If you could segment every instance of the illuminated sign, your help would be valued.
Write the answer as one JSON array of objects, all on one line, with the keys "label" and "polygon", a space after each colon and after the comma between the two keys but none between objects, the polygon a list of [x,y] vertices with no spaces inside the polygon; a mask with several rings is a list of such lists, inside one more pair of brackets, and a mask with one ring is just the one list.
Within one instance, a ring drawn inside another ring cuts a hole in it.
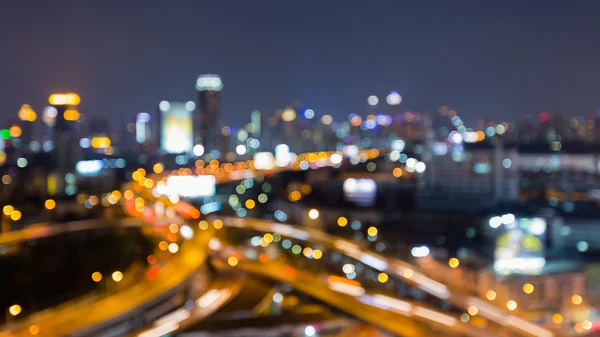
[{"label": "illuminated sign", "polygon": [[172,176],[167,179],[166,186],[166,194],[177,195],[181,197],[189,197],[193,198],[198,197],[209,197],[215,195],[215,177],[211,175],[205,175],[201,176]]},{"label": "illuminated sign", "polygon": [[161,111],[161,148],[164,152],[173,154],[180,153],[191,152],[193,148],[193,136],[192,111],[186,107],[186,102],[170,102],[162,101],[159,107]]},{"label": "illuminated sign", "polygon": [[375,204],[377,187],[376,182],[372,179],[359,179],[349,178],[344,181],[343,185],[343,189],[344,195],[347,200],[352,202],[360,206],[372,206]]},{"label": "illuminated sign", "polygon": [[508,214],[501,217],[495,217],[490,220],[490,226],[498,231],[496,242],[494,269],[497,273],[504,274],[509,274],[513,273],[522,274],[540,274],[545,264],[545,243],[547,228],[546,220],[539,218],[515,218],[512,214]]}]

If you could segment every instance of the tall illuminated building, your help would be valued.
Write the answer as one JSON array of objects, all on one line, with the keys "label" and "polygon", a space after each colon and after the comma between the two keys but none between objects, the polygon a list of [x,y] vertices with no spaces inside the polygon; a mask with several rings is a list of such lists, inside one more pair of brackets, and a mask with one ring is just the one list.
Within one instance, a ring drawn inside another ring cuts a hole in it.
[{"label": "tall illuminated building", "polygon": [[59,195],[65,192],[66,183],[64,179],[67,173],[71,172],[80,158],[81,150],[78,145],[79,141],[76,136],[76,131],[75,124],[79,122],[80,118],[80,114],[78,110],[78,106],[80,102],[80,97],[74,93],[64,93],[59,94],[52,94],[49,98],[49,102],[52,106],[49,110],[54,116],[54,123],[52,137],[50,145],[45,150],[53,150],[53,155],[57,171],[56,190]]},{"label": "tall illuminated building", "polygon": [[220,94],[223,88],[223,84],[219,75],[205,74],[198,77],[196,83],[196,89],[198,92],[198,111],[194,118],[195,130],[195,143],[203,145],[207,153],[213,150],[219,149],[219,144],[221,137],[219,122],[220,100]]},{"label": "tall illuminated building", "polygon": [[[161,101],[159,105],[160,121],[160,144],[161,152],[170,154],[187,153],[191,153],[193,149],[193,131],[192,114],[196,108],[196,104],[192,101],[185,102]],[[221,130],[216,131],[220,133]]]}]

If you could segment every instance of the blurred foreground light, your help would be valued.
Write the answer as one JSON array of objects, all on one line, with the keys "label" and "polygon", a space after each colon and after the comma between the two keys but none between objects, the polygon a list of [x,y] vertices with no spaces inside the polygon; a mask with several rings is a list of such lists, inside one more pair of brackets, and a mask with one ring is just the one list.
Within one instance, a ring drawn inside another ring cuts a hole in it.
[{"label": "blurred foreground light", "polygon": [[368,105],[369,104],[371,106],[376,106],[379,102],[378,96],[372,95],[367,98]]},{"label": "blurred foreground light", "polygon": [[34,324],[30,326],[29,331],[32,335],[38,335],[40,331],[40,327],[39,326]]},{"label": "blurred foreground light", "polygon": [[275,293],[273,296],[273,301],[276,303],[281,303],[283,300],[283,295],[280,293]]},{"label": "blurred foreground light", "polygon": [[52,210],[56,207],[56,203],[53,199],[49,199],[45,201],[45,208],[48,210]]},{"label": "blurred foreground light", "polygon": [[9,307],[9,313],[13,316],[15,316],[21,313],[22,309],[20,305],[16,304],[15,304]]},{"label": "blurred foreground light", "polygon": [[477,307],[473,306],[470,306],[467,311],[470,316],[474,316],[478,314],[479,311]]},{"label": "blurred foreground light", "polygon": [[22,216],[21,212],[17,210],[15,210],[10,214],[11,220],[16,221],[20,220]]},{"label": "blurred foreground light", "polygon": [[198,144],[193,147],[193,152],[195,156],[199,157],[203,155],[205,151],[204,146],[200,144]]},{"label": "blurred foreground light", "polygon": [[179,249],[179,245],[176,243],[173,243],[169,244],[168,248],[169,252],[173,253],[173,254],[177,252]]},{"label": "blurred foreground light", "polygon": [[79,104],[80,102],[80,96],[74,93],[58,93],[56,94],[52,94],[49,98],[49,103],[52,105],[62,106],[63,105],[75,106]]},{"label": "blurred foreground light", "polygon": [[96,282],[96,283],[101,281],[102,279],[102,274],[99,272],[96,272],[92,273],[91,277],[94,282]]},{"label": "blurred foreground light", "polygon": [[457,258],[451,258],[448,263],[451,268],[457,268],[459,266],[460,262]]},{"label": "blurred foreground light", "polygon": [[348,222],[347,218],[343,217],[339,217],[337,221],[338,226],[343,227],[345,227],[348,223]]},{"label": "blurred foreground light", "polygon": [[511,300],[509,300],[506,305],[507,308],[511,311],[513,311],[517,309],[517,303],[515,301]]},{"label": "blurred foreground light", "polygon": [[578,305],[580,305],[581,304],[583,300],[581,296],[579,295],[573,295],[571,299],[573,304]]},{"label": "blurred foreground light", "polygon": [[430,251],[431,250],[427,247],[425,246],[421,246],[419,247],[415,247],[411,249],[411,254],[415,257],[425,257],[429,255]]},{"label": "blurred foreground light", "polygon": [[315,336],[316,332],[316,330],[312,325],[311,327],[310,325],[305,328],[304,333],[307,337],[310,337]]},{"label": "blurred foreground light", "polygon": [[529,283],[528,283],[523,286],[523,290],[526,294],[530,294],[534,292],[534,288],[535,289],[533,285]]},{"label": "blurred foreground light", "polygon": [[561,324],[563,322],[563,318],[562,315],[558,314],[554,314],[552,317],[553,322],[556,324]]},{"label": "blurred foreground light", "polygon": [[398,105],[402,102],[402,98],[398,92],[394,91],[392,91],[386,98],[386,102],[390,105]]},{"label": "blurred foreground light", "polygon": [[116,282],[120,282],[123,278],[123,273],[119,271],[116,271],[112,273],[112,279]]},{"label": "blurred foreground light", "polygon": [[14,211],[14,207],[11,205],[7,205],[3,207],[3,213],[8,216]]},{"label": "blurred foreground light", "polygon": [[33,122],[37,119],[37,115],[31,107],[31,106],[27,104],[23,104],[18,113],[19,119],[23,121]]},{"label": "blurred foreground light", "polygon": [[287,107],[283,112],[281,116],[282,120],[288,122],[295,120],[297,115],[295,110],[293,108],[289,107]]},{"label": "blurred foreground light", "polygon": [[377,236],[378,232],[378,229],[375,227],[372,226],[368,228],[367,233],[369,236],[373,237]]},{"label": "blurred foreground light", "polygon": [[314,209],[311,209],[308,214],[310,219],[316,220],[319,216],[319,214],[318,210]]},{"label": "blurred foreground light", "polygon": [[491,301],[496,299],[497,294],[496,293],[496,292],[492,290],[488,290],[486,294],[486,298]]},{"label": "blurred foreground light", "polygon": [[333,121],[333,117],[330,115],[326,114],[321,117],[321,123],[325,125],[329,125],[332,124]]},{"label": "blurred foreground light", "polygon": [[378,281],[381,283],[385,283],[387,282],[389,278],[387,274],[385,273],[380,273],[378,276]]},{"label": "blurred foreground light", "polygon": [[73,109],[66,109],[63,114],[63,118],[67,121],[76,121],[80,118],[80,114],[77,110]]},{"label": "blurred foreground light", "polygon": [[92,138],[91,142],[91,146],[96,149],[101,149],[108,148],[110,145],[111,147],[111,139],[105,136],[101,136],[103,137],[96,137]]},{"label": "blurred foreground light", "polygon": [[228,264],[233,267],[234,265],[235,267],[238,263],[238,259],[234,256],[232,256],[228,258]]}]

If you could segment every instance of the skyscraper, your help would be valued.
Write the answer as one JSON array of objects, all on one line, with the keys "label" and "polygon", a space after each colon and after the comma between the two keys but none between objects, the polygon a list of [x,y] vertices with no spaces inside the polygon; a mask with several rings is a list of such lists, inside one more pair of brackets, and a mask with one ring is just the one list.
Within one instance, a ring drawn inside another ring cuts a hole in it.
[{"label": "skyscraper", "polygon": [[210,151],[219,149],[220,135],[219,115],[220,105],[220,93],[223,88],[223,84],[219,75],[206,74],[199,76],[196,82],[196,88],[198,92],[198,112],[195,116],[194,120],[195,142],[204,146],[206,152],[210,154]]}]

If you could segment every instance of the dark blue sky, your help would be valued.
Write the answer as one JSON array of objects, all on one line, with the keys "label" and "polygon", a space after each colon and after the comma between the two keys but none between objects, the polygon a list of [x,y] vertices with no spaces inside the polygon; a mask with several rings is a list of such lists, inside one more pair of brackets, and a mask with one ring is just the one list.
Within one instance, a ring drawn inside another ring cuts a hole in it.
[{"label": "dark blue sky", "polygon": [[403,107],[433,109],[440,105],[451,105],[467,120],[484,117],[496,120],[513,120],[524,114],[559,110],[568,115],[587,114],[600,106],[600,1],[495,1],[312,1],[202,1],[198,0],[156,1],[45,1],[0,1],[0,123],[15,117],[21,104],[29,103],[40,112],[49,94],[58,91],[76,91],[82,96],[81,111],[89,115],[119,118],[142,111],[154,111],[160,100],[196,100],[194,85],[196,74],[215,73],[222,75],[224,86],[222,110],[224,123],[239,125],[248,121],[250,110],[257,108],[269,112],[299,100],[319,114],[330,113],[339,118],[353,112],[364,113],[368,94],[377,94],[381,98],[391,90],[398,90],[404,98]]}]

